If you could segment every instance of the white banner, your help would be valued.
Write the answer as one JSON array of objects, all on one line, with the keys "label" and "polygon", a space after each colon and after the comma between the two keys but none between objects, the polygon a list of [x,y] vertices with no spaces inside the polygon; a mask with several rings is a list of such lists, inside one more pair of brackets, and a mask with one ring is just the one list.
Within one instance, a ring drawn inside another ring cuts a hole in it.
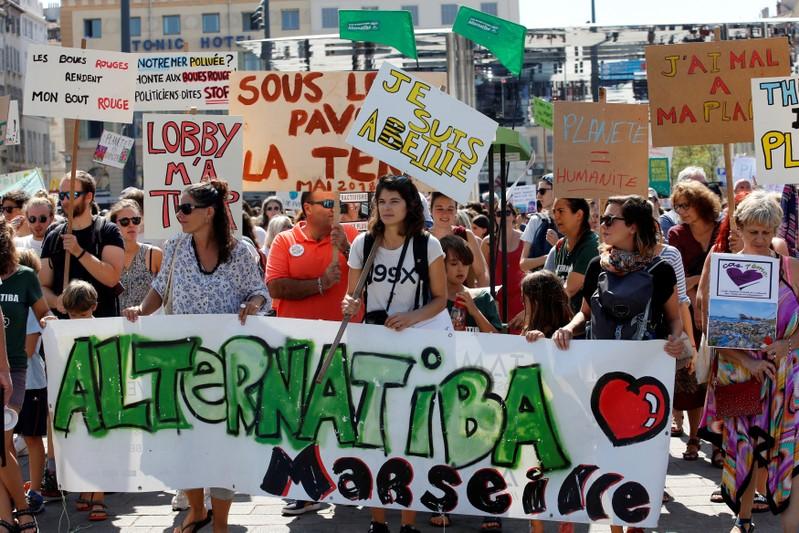
[{"label": "white banner", "polygon": [[27,54],[23,109],[27,115],[123,123],[131,123],[133,115],[134,88],[136,73],[136,56],[125,53],[42,45],[30,45]]},{"label": "white banner", "polygon": [[134,143],[134,139],[104,129],[93,156],[93,161],[98,163],[116,168],[123,169],[127,162]]},{"label": "white banner", "polygon": [[69,491],[153,491],[176,487],[219,486],[242,492],[352,505],[581,522],[597,522],[656,527],[667,468],[674,360],[662,352],[663,342],[576,341],[568,352],[559,351],[549,340],[529,344],[520,336],[409,330],[400,334],[378,326],[351,324],[329,369],[320,377],[321,355],[338,331],[337,322],[251,317],[243,327],[233,315],[148,316],[133,324],[121,318],[50,322],[44,333],[59,481]]},{"label": "white banner", "polygon": [[[793,135],[799,133],[799,78],[778,78],[756,78],[751,80],[755,156],[758,164],[754,173],[758,185],[799,183],[794,167],[799,166],[799,138],[794,139]],[[747,177],[734,175],[734,178]]]},{"label": "white banner", "polygon": [[467,105],[408,73],[385,62],[381,68],[347,137],[349,144],[399,169],[459,202],[465,203],[473,191],[489,148],[494,139],[498,124]]},{"label": "white banner", "polygon": [[238,69],[238,54],[233,52],[142,54],[138,55],[138,75],[136,80],[135,111],[176,111],[187,110],[193,107],[199,110],[228,110],[229,82],[230,73]]},{"label": "white banner", "polygon": [[243,120],[239,117],[214,115],[182,114],[175,115],[145,114],[143,120],[143,155],[145,236],[149,239],[167,239],[182,231],[174,213],[179,203],[181,191],[189,184],[216,178],[227,180],[231,194],[227,202],[228,212],[236,235],[241,235],[242,210]]}]

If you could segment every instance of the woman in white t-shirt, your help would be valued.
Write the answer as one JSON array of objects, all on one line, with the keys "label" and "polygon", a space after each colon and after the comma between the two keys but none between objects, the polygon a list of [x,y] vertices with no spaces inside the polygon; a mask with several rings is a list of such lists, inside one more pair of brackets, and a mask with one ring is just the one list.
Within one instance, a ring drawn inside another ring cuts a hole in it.
[{"label": "woman in white t-shirt", "polygon": [[[365,322],[384,325],[397,331],[411,327],[433,329],[451,329],[452,323],[446,310],[447,292],[444,255],[439,241],[424,230],[424,214],[418,192],[411,179],[404,176],[381,177],[377,185],[367,232],[360,235],[353,241],[349,257],[348,291],[342,303],[342,313],[357,316],[363,298],[366,302]],[[359,300],[352,297],[363,268],[366,256],[364,249],[367,238],[378,247],[363,297]],[[369,533],[388,533],[384,509],[372,509],[372,520]],[[415,511],[403,511],[401,533],[415,533]],[[427,269],[420,263],[423,258],[415,257],[414,250],[425,250],[419,244],[419,239],[426,239]]]}]

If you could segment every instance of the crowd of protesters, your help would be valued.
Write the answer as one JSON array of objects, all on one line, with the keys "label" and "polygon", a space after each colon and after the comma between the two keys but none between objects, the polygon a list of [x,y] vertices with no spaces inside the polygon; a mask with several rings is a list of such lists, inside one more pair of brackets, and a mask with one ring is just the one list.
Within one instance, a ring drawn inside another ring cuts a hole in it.
[{"label": "crowd of protesters", "polygon": [[[683,460],[698,460],[702,438],[712,444],[711,464],[723,469],[718,492],[708,496],[725,501],[736,514],[733,533],[753,531],[752,513],[769,509],[780,514],[785,532],[799,529],[799,498],[789,498],[799,467],[796,409],[783,408],[799,402],[799,363],[794,349],[799,347],[799,265],[775,233],[784,217],[776,199],[746,183],[736,184],[736,204],[730,213],[699,167],[690,167],[681,172],[670,199],[672,210],[663,211],[659,195],[612,197],[608,199],[556,198],[551,174],[537,180],[537,212],[527,217],[508,201],[505,208],[493,198],[461,206],[441,193],[421,194],[408,176],[389,176],[379,179],[371,204],[344,205],[335,217],[336,195],[322,191],[303,193],[293,219],[278,196],[270,196],[258,207],[245,206],[244,238],[234,238],[225,205],[229,193],[224,180],[187,186],[175,208],[182,232],[165,243],[144,241],[142,191],[130,188],[105,214],[97,211],[94,177],[78,171],[73,192],[66,176],[55,198],[42,191],[31,196],[20,190],[3,195],[0,227],[0,305],[5,327],[0,330],[0,380],[5,404],[20,414],[17,427],[5,433],[5,466],[0,467],[0,531],[36,531],[35,515],[45,509],[45,500],[64,497],[58,489],[51,442],[48,438],[46,359],[40,337],[49,320],[123,316],[132,321],[160,310],[167,314],[235,313],[243,324],[249,315],[340,321],[343,316],[397,330],[416,328],[522,334],[531,342],[546,338],[565,351],[573,339],[665,340],[665,352],[677,359],[672,437],[684,434],[683,412],[688,414],[688,438]],[[710,252],[726,252],[781,257],[778,336],[761,351],[705,350],[701,342],[706,321]],[[187,511],[176,531],[195,531],[210,523],[216,532],[226,531],[233,492],[224,488],[180,487],[172,508]],[[716,385],[744,382],[753,376],[762,383],[760,415],[721,418],[716,411]],[[94,522],[109,518],[103,492],[79,493],[75,506]],[[375,250],[372,272],[410,272],[409,276],[370,275],[362,296],[353,293],[371,250]],[[29,455],[29,477],[24,481],[12,437],[17,433]],[[320,509],[318,502],[289,501],[282,512],[295,516]],[[389,532],[384,510],[371,509],[370,533]],[[415,512],[402,512],[400,533],[417,532]],[[612,313],[614,298],[623,300],[635,320]],[[485,517],[481,530],[497,532],[503,527],[499,517]],[[432,526],[449,527],[454,517],[442,513],[429,517]],[[531,531],[545,531],[543,521],[532,521]],[[573,531],[572,523],[559,523],[559,532]]]}]

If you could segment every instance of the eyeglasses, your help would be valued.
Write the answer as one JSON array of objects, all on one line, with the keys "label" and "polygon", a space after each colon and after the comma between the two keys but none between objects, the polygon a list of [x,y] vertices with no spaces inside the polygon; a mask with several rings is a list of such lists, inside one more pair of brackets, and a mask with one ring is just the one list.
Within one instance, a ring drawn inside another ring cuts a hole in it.
[{"label": "eyeglasses", "polygon": [[686,210],[691,207],[691,204],[687,203],[680,203],[678,204],[674,204],[674,210]]},{"label": "eyeglasses", "polygon": [[180,212],[185,215],[190,215],[195,209],[211,207],[208,205],[196,205],[189,203],[184,203],[178,205],[175,210],[176,213]]},{"label": "eyeglasses", "polygon": [[546,193],[547,192],[553,190],[550,188],[540,188],[536,190],[537,194],[542,195]]},{"label": "eyeglasses", "polygon": [[2,211],[8,214],[10,214],[15,210],[21,208],[18,206],[2,206]]},{"label": "eyeglasses", "polygon": [[[59,192],[58,194],[59,200],[63,201],[69,198],[70,194],[68,190],[64,192]],[[74,191],[73,198],[73,199],[77,199],[78,198],[86,192],[84,191]]]},{"label": "eyeglasses", "polygon": [[332,209],[335,205],[335,201],[333,200],[327,199],[329,200],[313,201],[309,200],[305,203],[308,203],[314,205],[319,205],[326,209]]},{"label": "eyeglasses", "polygon": [[[117,219],[117,223],[123,227],[128,227],[131,223],[135,226],[137,226],[141,223],[142,219],[141,217],[126,217]],[[183,205],[188,205],[187,203]]]},{"label": "eyeglasses", "polygon": [[616,220],[625,220],[623,219],[625,218],[616,216],[608,215],[604,215],[600,217],[600,224],[606,226],[604,227],[609,227],[613,225]]},{"label": "eyeglasses", "polygon": [[28,216],[27,219],[30,224],[33,224],[37,222],[41,223],[45,223],[51,218],[47,215],[39,215],[37,220],[37,216]]}]

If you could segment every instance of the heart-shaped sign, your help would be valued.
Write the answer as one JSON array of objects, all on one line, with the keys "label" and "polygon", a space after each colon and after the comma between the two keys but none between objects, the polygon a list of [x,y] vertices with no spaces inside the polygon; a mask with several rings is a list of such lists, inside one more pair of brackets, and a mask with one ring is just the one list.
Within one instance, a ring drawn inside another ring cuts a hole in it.
[{"label": "heart-shaped sign", "polygon": [[630,375],[622,372],[611,372],[601,377],[594,387],[591,399],[591,407],[598,424],[614,446],[620,447],[648,440],[663,431],[668,421],[668,415],[671,409],[671,404],[668,392],[663,384],[654,377],[648,376],[637,379]]},{"label": "heart-shaped sign", "polygon": [[750,269],[743,271],[736,267],[731,267],[725,270],[729,277],[739,288],[757,281],[763,278],[763,274],[759,270]]}]

